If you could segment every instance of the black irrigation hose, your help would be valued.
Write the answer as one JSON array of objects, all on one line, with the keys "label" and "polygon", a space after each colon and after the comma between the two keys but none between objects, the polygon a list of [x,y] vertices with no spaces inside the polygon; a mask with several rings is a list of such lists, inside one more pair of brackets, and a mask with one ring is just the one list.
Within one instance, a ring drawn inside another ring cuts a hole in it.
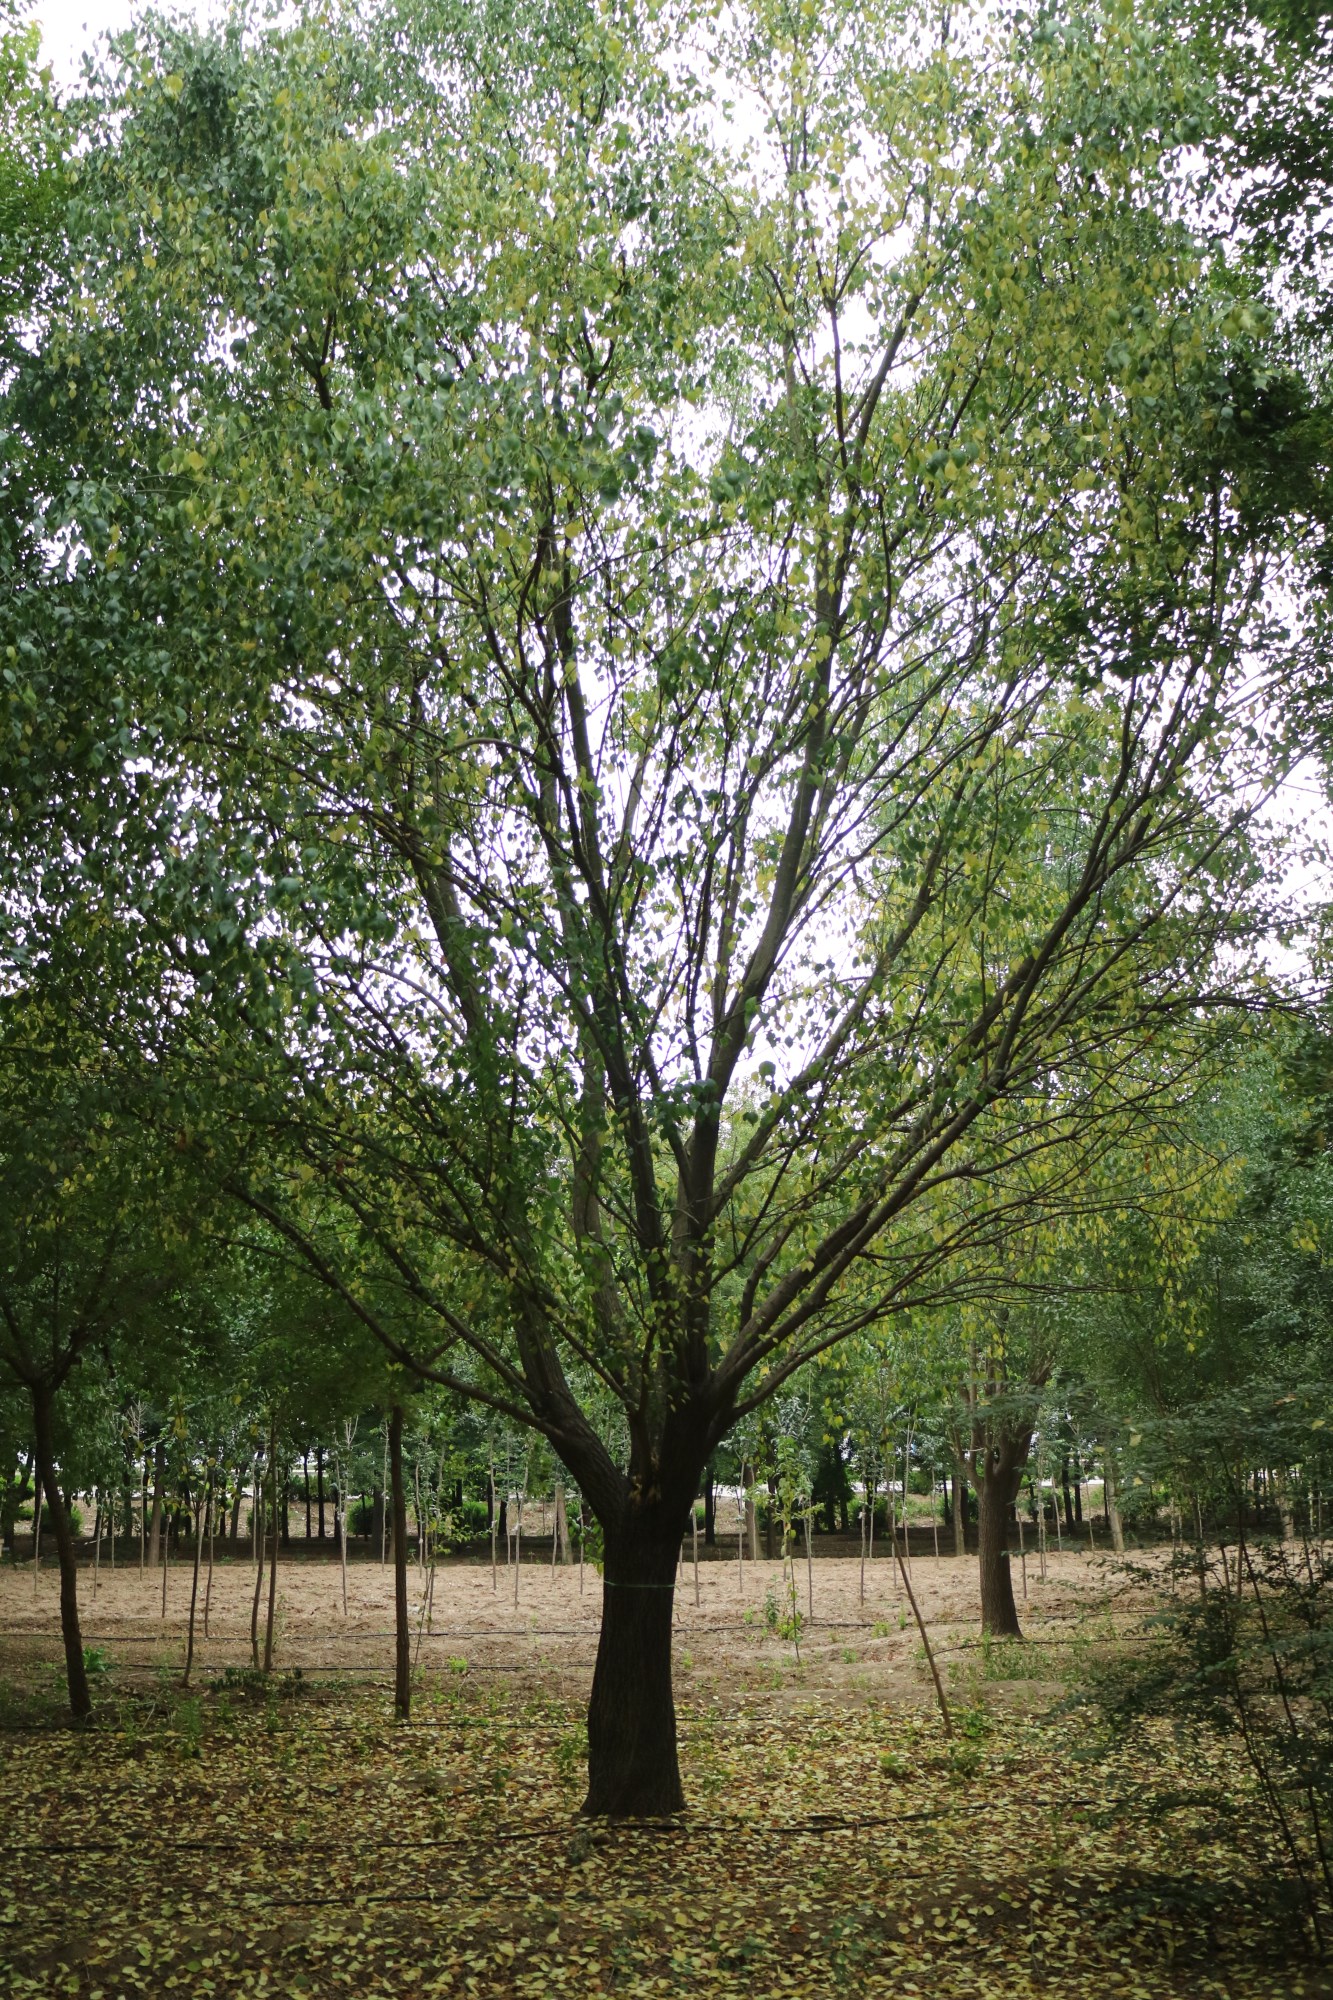
[{"label": "black irrigation hose", "polygon": [[[769,1824],[749,1818],[695,1822],[684,1816],[662,1819],[628,1819],[607,1823],[634,1833],[667,1836],[703,1834],[731,1835],[756,1831],[779,1836],[861,1831],[957,1818],[957,1807],[952,1805],[908,1812],[850,1817],[814,1814],[803,1820]],[[424,1848],[451,1850],[464,1848],[476,1840],[511,1843],[557,1837],[588,1827],[589,1823],[576,1817],[509,1832],[479,1825],[475,1833],[421,1838],[406,1842],[367,1841],[364,1848],[377,1859],[395,1851],[412,1854]],[[268,1854],[355,1853],[356,1845],[339,1839],[251,1839],[213,1840],[173,1839],[172,1852],[224,1853],[259,1849]],[[1220,1810],[1217,1800],[1206,1795],[1184,1800],[1167,1795],[1161,1799],[1138,1792],[1132,1794],[1028,1800],[1024,1804],[1035,1810],[1077,1810],[1086,1808],[1143,1807],[1157,1811]],[[138,1852],[141,1842],[121,1840],[10,1844],[7,1851],[14,1856]],[[1123,1821],[1133,1815],[1128,1811],[1113,1815]]]}]

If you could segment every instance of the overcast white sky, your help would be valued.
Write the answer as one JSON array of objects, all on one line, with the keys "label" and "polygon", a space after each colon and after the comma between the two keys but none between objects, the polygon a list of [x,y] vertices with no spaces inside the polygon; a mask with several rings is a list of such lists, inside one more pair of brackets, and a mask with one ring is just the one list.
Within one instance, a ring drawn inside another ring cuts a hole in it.
[{"label": "overcast white sky", "polygon": [[[41,27],[44,53],[59,81],[64,82],[77,76],[81,52],[100,34],[121,29],[129,23],[135,8],[132,0],[39,0],[32,13]],[[204,11],[200,7],[189,11]]]}]

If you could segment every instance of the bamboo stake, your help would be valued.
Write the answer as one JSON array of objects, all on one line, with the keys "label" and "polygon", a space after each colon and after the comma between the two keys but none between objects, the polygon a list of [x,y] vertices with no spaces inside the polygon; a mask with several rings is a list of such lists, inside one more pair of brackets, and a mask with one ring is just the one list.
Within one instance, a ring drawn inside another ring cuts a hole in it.
[{"label": "bamboo stake", "polygon": [[524,1494],[521,1487],[517,1496],[517,1503],[514,1542],[514,1605],[518,1605],[521,1559],[521,1540]]},{"label": "bamboo stake", "polygon": [[496,1493],[494,1459],[492,1454],[490,1461],[491,1527],[491,1562],[493,1591],[498,1591],[497,1552],[498,1520],[498,1498]]},{"label": "bamboo stake", "polygon": [[898,1555],[898,1564],[910,1606],[912,1610],[927,1658],[939,1704],[946,1738],[951,1738],[953,1733],[949,1708],[932,1648],[902,1558]]},{"label": "bamboo stake", "polygon": [[909,1529],[909,1512],[911,1429],[909,1424],[905,1440],[902,1503],[903,1538],[905,1565],[910,1575],[912,1565]]},{"label": "bamboo stake", "polygon": [[384,1426],[384,1457],[382,1481],[381,1536],[381,1567],[385,1566],[387,1559],[389,1503],[388,1499],[389,1465],[388,1422]]},{"label": "bamboo stake", "polygon": [[867,1520],[866,1493],[867,1483],[863,1482],[863,1498],[860,1513],[860,1603],[864,1605],[865,1597],[866,1534]]}]

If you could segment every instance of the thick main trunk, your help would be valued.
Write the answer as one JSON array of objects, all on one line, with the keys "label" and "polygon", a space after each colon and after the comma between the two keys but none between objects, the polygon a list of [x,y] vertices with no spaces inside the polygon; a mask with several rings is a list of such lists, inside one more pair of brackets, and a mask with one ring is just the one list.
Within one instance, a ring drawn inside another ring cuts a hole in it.
[{"label": "thick main trunk", "polygon": [[983,1632],[999,1636],[1022,1637],[1013,1589],[1008,1541],[1008,1517],[1018,1476],[993,1469],[979,1484],[978,1499],[980,1589]]},{"label": "thick main trunk", "polygon": [[407,1590],[407,1542],[406,1509],[402,1453],[403,1412],[400,1406],[394,1406],[389,1427],[389,1451],[392,1505],[392,1544],[395,1597],[395,1709],[400,1719],[407,1720],[410,1712],[410,1637]]},{"label": "thick main trunk", "polygon": [[689,1513],[670,1518],[657,1509],[648,1517],[631,1507],[623,1521],[606,1529],[602,1623],[588,1716],[589,1784],[583,1810],[588,1816],[658,1817],[682,1811],[684,1803],[679,1767],[672,1682],[672,1618],[677,1557]]},{"label": "thick main trunk", "polygon": [[78,1607],[76,1558],[69,1516],[55,1470],[51,1395],[48,1389],[33,1390],[36,1460],[56,1541],[60,1574],[60,1612],[70,1710],[77,1721],[87,1718],[93,1710],[84,1658]]}]

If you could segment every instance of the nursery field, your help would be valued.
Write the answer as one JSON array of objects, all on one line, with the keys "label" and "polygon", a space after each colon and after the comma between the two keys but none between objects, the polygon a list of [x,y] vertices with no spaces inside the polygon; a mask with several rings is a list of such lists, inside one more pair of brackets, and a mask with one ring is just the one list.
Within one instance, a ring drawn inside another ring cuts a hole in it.
[{"label": "nursery field", "polygon": [[1149,1639],[1150,1596],[1098,1561],[1069,1553],[1030,1573],[1024,1646],[975,1642],[974,1565],[918,1558],[912,1576],[949,1696],[954,1736],[946,1741],[919,1639],[887,1563],[869,1565],[864,1600],[856,1561],[818,1560],[799,1645],[773,1628],[782,1566],[709,1562],[679,1592],[676,1689],[689,1810],[670,1823],[582,1823],[582,1718],[601,1602],[597,1576],[534,1565],[514,1573],[461,1564],[439,1570],[429,1624],[421,1622],[411,1723],[395,1723],[390,1702],[391,1571],[354,1564],[345,1621],[336,1567],[293,1564],[280,1578],[278,1668],[266,1683],[248,1668],[252,1572],[244,1562],[220,1565],[189,1691],[180,1687],[188,1572],[170,1577],[165,1621],[159,1578],[104,1571],[84,1613],[99,1682],[94,1725],[76,1733],[61,1720],[54,1576],[0,1573],[4,1700],[0,1800],[10,1848],[0,1902],[3,1990],[16,1995],[359,1995],[834,1995],[1327,1995],[1333,1985],[1309,1960],[1300,1912],[1241,1759],[1219,1744],[1140,1727],[1128,1743],[1104,1738],[1076,1698],[1091,1663]]}]

